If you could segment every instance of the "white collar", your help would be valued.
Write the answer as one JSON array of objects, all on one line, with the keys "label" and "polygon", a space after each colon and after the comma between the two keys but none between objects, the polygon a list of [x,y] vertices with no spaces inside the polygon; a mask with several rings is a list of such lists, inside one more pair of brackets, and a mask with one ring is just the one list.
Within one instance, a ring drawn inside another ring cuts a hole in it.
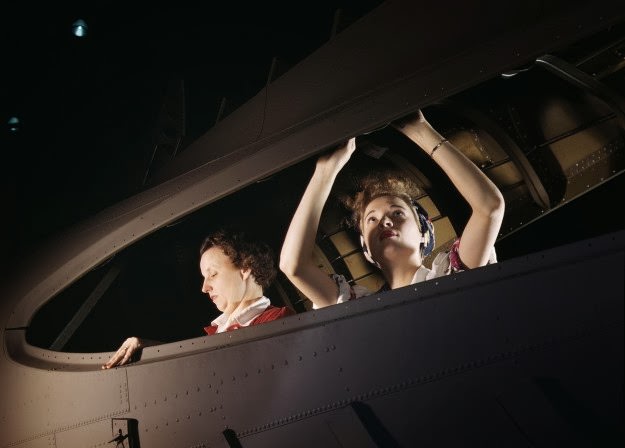
[{"label": "white collar", "polygon": [[424,281],[428,279],[428,275],[431,271],[422,264],[421,264],[413,276],[411,283],[412,284],[418,283]]},{"label": "white collar", "polygon": [[226,329],[235,324],[243,327],[247,326],[270,306],[270,301],[267,297],[263,296],[258,299],[248,306],[232,314],[227,314],[223,313],[211,322],[211,325],[218,327],[217,334],[226,331]]}]

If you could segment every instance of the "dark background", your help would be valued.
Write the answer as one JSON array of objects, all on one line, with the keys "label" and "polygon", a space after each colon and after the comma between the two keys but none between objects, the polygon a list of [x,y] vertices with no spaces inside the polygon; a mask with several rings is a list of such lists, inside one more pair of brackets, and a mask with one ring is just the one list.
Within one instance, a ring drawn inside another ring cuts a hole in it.
[{"label": "dark background", "polygon": [[[150,141],[169,84],[179,82],[184,83],[186,106],[186,145],[214,125],[222,99],[227,98],[222,118],[260,91],[266,83],[273,57],[277,58],[279,71],[294,65],[330,39],[338,10],[340,19],[335,24],[338,32],[381,3],[373,0],[345,1],[323,0],[314,2],[264,3],[253,6],[235,2],[220,4],[205,2],[200,6],[178,2],[173,6],[116,1],[75,3],[70,5],[15,2],[3,6],[0,18],[3,52],[0,85],[0,147],[2,151],[0,195],[4,210],[0,231],[3,255],[2,266],[4,271],[55,233],[140,190],[153,148]],[[72,34],[72,24],[79,18],[89,26],[87,36],[79,39]],[[7,120],[16,116],[20,121],[17,132],[11,130]]]},{"label": "dark background", "polygon": [[[273,57],[278,57],[278,71],[287,70],[330,39],[338,10],[337,33],[380,4],[381,0],[324,0],[315,2],[265,3],[254,6],[239,3],[191,5],[179,2],[161,6],[115,1],[50,5],[15,1],[3,7],[0,19],[3,52],[0,85],[0,147],[2,151],[0,193],[4,214],[0,220],[1,266],[4,276],[43,241],[69,226],[140,190],[153,148],[150,138],[158,124],[158,114],[172,81],[185,84],[186,145],[207,131],[215,124],[222,97],[227,99],[223,117],[260,91],[266,82]],[[546,229],[533,231],[533,236],[511,236],[497,246],[502,255],[514,255],[625,227],[620,213],[614,213],[614,219],[596,219],[597,227],[569,225],[580,216],[611,212],[622,199],[623,180],[619,178],[598,189],[598,194],[591,194],[541,220]],[[83,18],[89,27],[85,39],[72,35],[72,22]],[[21,120],[17,132],[11,131],[7,121],[13,116]]]}]

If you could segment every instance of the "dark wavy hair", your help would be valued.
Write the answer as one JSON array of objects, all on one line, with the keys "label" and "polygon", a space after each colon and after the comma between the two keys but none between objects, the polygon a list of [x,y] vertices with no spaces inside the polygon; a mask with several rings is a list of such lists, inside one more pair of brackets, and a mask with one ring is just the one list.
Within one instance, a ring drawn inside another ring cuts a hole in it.
[{"label": "dark wavy hair", "polygon": [[368,204],[373,200],[382,196],[394,196],[403,200],[410,207],[414,202],[414,198],[419,196],[421,191],[414,181],[398,173],[387,173],[367,176],[361,179],[358,186],[358,190],[353,196],[345,196],[341,198],[344,205],[351,213],[347,223],[353,228],[360,233],[362,232],[362,221],[363,214]]},{"label": "dark wavy hair", "polygon": [[234,265],[239,269],[250,269],[257,283],[263,288],[269,287],[275,278],[277,273],[274,259],[273,252],[269,246],[263,242],[255,241],[249,238],[248,235],[242,232],[228,232],[224,230],[218,230],[208,235],[202,244],[200,250],[200,256],[213,247],[218,247],[226,254]]}]

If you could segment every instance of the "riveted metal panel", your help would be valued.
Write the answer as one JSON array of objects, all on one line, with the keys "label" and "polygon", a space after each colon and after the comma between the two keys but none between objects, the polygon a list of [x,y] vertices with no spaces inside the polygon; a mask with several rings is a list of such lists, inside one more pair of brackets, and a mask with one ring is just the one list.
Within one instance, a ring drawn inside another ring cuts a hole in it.
[{"label": "riveted metal panel", "polygon": [[123,370],[115,371],[106,376],[101,371],[81,372],[67,372],[20,367],[12,370],[6,369],[3,375],[3,396],[1,412],[3,426],[2,441],[6,443],[19,443],[26,440],[85,426],[125,413],[129,408],[126,376]]},{"label": "riveted metal panel", "polygon": [[14,448],[56,448],[57,446],[54,435],[48,435],[44,436],[35,438],[15,444],[1,445]]},{"label": "riveted metal panel", "polygon": [[[111,436],[111,419],[107,418],[97,422],[72,428],[66,430],[58,431],[55,435],[58,447],[77,448],[93,448],[116,447],[116,443],[110,443],[114,436]],[[126,441],[124,448],[129,447]]]},{"label": "riveted metal panel", "polygon": [[[298,316],[299,330],[275,334],[282,322],[263,325],[268,337],[241,343],[247,333],[261,334],[260,329],[245,329],[208,338],[216,349],[190,356],[169,357],[157,363],[148,362],[126,367],[132,399],[130,415],[139,420],[142,437],[146,436],[154,446],[190,445],[197,440],[209,440],[228,427],[242,439],[337,410],[357,401],[369,403],[376,412],[376,403],[388,397],[387,415],[397,412],[422,393],[437,395],[427,389],[445,390],[448,377],[457,377],[458,384],[467,383],[472,394],[495,394],[528,375],[547,374],[566,381],[567,375],[588,374],[586,383],[604,379],[613,386],[617,380],[600,372],[617,372],[623,346],[615,343],[611,352],[601,351],[605,360],[597,372],[569,369],[594,348],[622,334],[623,297],[623,271],[622,242],[606,240],[602,246],[607,252],[583,264],[574,261],[579,245],[481,269],[376,296]],[[476,414],[496,420],[503,418],[491,401],[467,395],[470,402],[455,414],[458,419],[475,406]],[[600,285],[569,281],[583,276],[605,279]],[[445,400],[462,390],[461,386],[448,387]],[[395,429],[406,438],[415,429],[408,426]],[[427,414],[427,400],[414,412]],[[285,328],[292,322],[285,318]]]},{"label": "riveted metal panel", "polygon": [[279,426],[270,431],[263,431],[241,438],[241,444],[247,448],[259,448],[271,446],[281,446],[285,440],[299,440],[298,448],[315,448],[319,447],[330,448],[355,447],[364,448],[376,448],[380,446],[371,438],[363,424],[349,405],[336,410],[292,423]]}]

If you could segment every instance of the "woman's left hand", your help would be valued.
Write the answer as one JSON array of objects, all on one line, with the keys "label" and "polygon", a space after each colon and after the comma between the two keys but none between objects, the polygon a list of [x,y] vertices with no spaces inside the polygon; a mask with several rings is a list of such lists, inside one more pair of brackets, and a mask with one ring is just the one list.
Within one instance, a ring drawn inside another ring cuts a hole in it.
[{"label": "woman's left hand", "polygon": [[136,351],[142,348],[142,344],[140,339],[136,337],[132,337],[127,339],[109,360],[106,364],[102,365],[102,369],[109,369],[116,366],[126,364],[131,358]]}]

